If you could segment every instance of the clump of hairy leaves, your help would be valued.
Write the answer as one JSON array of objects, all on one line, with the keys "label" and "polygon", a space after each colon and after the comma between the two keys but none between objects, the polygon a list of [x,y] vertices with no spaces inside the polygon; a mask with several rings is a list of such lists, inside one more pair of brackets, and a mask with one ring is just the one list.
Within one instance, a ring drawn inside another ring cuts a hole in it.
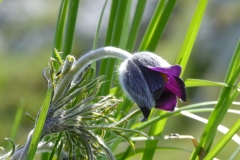
[{"label": "clump of hairy leaves", "polygon": [[[48,83],[48,85],[54,87],[54,91],[42,134],[42,138],[50,134],[50,139],[45,143],[47,144],[55,142],[55,144],[52,150],[52,156],[56,151],[57,157],[67,153],[67,158],[71,159],[74,157],[91,160],[103,155],[110,159],[115,159],[112,153],[104,141],[105,135],[108,134],[108,137],[115,137],[119,136],[128,141],[134,150],[134,143],[125,135],[130,132],[135,133],[148,137],[147,135],[139,131],[131,130],[126,128],[129,119],[131,119],[135,113],[133,112],[117,122],[114,117],[114,112],[121,101],[110,95],[97,97],[97,93],[103,81],[102,82],[103,77],[101,76],[94,78],[94,71],[89,65],[83,72],[74,74],[73,77],[70,73],[74,65],[76,59],[72,56],[68,56],[64,62],[61,58],[52,60],[48,63],[50,67],[42,72]],[[109,144],[115,139],[113,138],[107,143]],[[56,50],[57,57],[60,57]],[[63,80],[66,84],[62,84]],[[47,76],[48,72],[50,76]],[[66,77],[70,75],[72,77]]]},{"label": "clump of hairy leaves", "polygon": [[[108,146],[112,144],[116,138],[120,137],[129,142],[130,146],[134,149],[134,143],[128,138],[129,133],[133,133],[148,137],[145,133],[135,130],[128,129],[128,124],[129,120],[139,113],[136,111],[125,116],[124,118],[117,121],[114,115],[116,108],[121,101],[110,95],[106,96],[97,96],[98,91],[103,81],[103,77],[101,76],[94,78],[94,71],[89,65],[86,69],[76,67],[77,65],[74,57],[69,54],[64,62],[59,54],[55,49],[57,59],[50,59],[49,67],[43,70],[43,75],[47,82],[49,87],[53,88],[53,91],[49,107],[36,153],[51,152],[49,160],[55,156],[58,159],[85,159],[92,160],[104,156],[110,160],[114,160],[115,158]],[[20,159],[26,155],[28,151],[33,131],[33,129],[29,134],[28,139],[26,144],[18,148],[12,141],[14,150],[1,157],[5,158]],[[36,119],[32,118],[33,122]]]}]

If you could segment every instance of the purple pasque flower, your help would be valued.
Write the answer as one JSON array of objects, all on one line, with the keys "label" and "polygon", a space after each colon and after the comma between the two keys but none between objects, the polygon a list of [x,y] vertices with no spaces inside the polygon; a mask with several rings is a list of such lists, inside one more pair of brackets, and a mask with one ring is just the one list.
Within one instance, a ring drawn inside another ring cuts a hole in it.
[{"label": "purple pasque flower", "polygon": [[153,107],[163,110],[168,111],[173,111],[177,105],[177,97],[181,99],[182,101],[186,102],[186,96],[185,85],[181,78],[179,77],[181,73],[181,66],[177,65],[171,65],[166,61],[160,57],[150,52],[140,52],[135,54],[130,58],[126,59],[120,66],[119,71],[119,79],[123,89],[126,93],[130,99],[137,103],[142,112],[144,116],[143,121],[147,120]]}]

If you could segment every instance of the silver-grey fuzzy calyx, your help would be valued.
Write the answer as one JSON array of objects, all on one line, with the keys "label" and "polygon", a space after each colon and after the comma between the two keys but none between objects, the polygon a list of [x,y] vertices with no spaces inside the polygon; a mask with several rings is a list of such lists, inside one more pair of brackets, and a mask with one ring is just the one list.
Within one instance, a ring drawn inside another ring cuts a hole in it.
[{"label": "silver-grey fuzzy calyx", "polygon": [[139,65],[157,67],[168,67],[171,65],[166,61],[164,60],[160,57],[150,52],[140,52],[135,54],[134,53],[133,57],[127,59],[120,65],[119,72],[119,77],[120,83],[123,89],[130,99],[131,99],[138,104],[140,108],[142,107],[146,107],[150,109],[155,105],[155,100],[151,92],[142,72],[139,67]]}]

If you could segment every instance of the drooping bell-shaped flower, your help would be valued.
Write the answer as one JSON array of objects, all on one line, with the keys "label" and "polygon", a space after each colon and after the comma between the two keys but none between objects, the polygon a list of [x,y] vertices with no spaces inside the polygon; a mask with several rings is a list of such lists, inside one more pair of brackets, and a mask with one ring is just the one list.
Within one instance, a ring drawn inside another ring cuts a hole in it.
[{"label": "drooping bell-shaped flower", "polygon": [[137,103],[142,112],[144,116],[143,121],[147,120],[149,116],[151,109],[154,107],[158,109],[169,111],[174,111],[177,104],[177,97],[181,99],[182,101],[186,102],[186,96],[185,85],[181,78],[179,77],[181,73],[181,66],[177,65],[171,65],[166,61],[160,57],[150,52],[141,52],[133,54],[133,56],[127,59],[120,65],[119,72],[119,78],[123,89],[130,98],[136,103]]}]

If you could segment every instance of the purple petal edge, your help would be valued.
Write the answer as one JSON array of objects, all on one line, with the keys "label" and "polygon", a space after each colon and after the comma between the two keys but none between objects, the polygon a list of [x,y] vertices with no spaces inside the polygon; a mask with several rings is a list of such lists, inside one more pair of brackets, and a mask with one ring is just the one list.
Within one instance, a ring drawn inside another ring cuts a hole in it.
[{"label": "purple petal edge", "polygon": [[164,67],[155,67],[147,66],[148,68],[154,71],[155,71],[166,74],[166,75],[179,76],[180,76],[181,72],[182,69],[180,65],[173,65],[173,66],[162,68]]},{"label": "purple petal edge", "polygon": [[179,98],[183,101],[186,102],[186,94],[185,85],[181,78],[174,76],[168,76],[168,81],[165,85],[165,87],[169,90]]}]

